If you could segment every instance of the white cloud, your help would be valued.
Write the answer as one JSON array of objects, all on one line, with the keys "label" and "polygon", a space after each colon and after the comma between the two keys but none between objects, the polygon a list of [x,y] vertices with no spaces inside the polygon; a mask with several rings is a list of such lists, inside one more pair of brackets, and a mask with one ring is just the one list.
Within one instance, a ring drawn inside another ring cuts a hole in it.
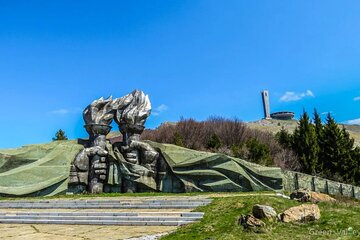
[{"label": "white cloud", "polygon": [[298,93],[293,92],[289,91],[285,92],[285,93],[280,99],[281,103],[282,102],[299,101],[305,97],[315,97],[315,96],[311,90],[306,90],[306,92]]},{"label": "white cloud", "polygon": [[155,110],[161,112],[166,111],[168,108],[169,107],[164,104],[162,104],[155,109]]},{"label": "white cloud", "polygon": [[50,114],[59,115],[64,115],[69,113],[71,112],[67,109],[56,109],[58,110],[54,110],[49,112]]},{"label": "white cloud", "polygon": [[358,97],[354,97],[353,100],[356,101],[360,101],[360,96],[356,96]]},{"label": "white cloud", "polygon": [[336,115],[332,113],[334,112],[333,111],[329,111],[327,112],[322,112],[321,115],[329,115],[327,114]]},{"label": "white cloud", "polygon": [[168,106],[164,104],[162,104],[160,105],[153,110],[152,114],[155,116],[161,115],[160,114],[168,109]]},{"label": "white cloud", "polygon": [[307,90],[304,96],[306,96],[315,97],[312,91],[311,90]]},{"label": "white cloud", "polygon": [[57,115],[77,114],[79,114],[83,111],[82,110],[81,108],[68,109],[62,108],[64,109],[58,109],[47,112],[50,114]]},{"label": "white cloud", "polygon": [[355,119],[344,121],[345,124],[356,125],[360,125],[360,118],[356,118],[358,119]]}]

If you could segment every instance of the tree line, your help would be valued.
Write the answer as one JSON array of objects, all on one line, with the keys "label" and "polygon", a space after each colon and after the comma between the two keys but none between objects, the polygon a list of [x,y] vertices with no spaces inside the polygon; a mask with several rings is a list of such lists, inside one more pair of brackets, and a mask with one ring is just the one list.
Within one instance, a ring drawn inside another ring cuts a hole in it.
[{"label": "tree line", "polygon": [[340,127],[329,112],[324,123],[319,115],[315,108],[312,120],[305,110],[300,118],[298,125],[293,133],[289,133],[286,129],[282,128],[276,135],[277,140],[284,148],[292,150],[296,155],[302,172],[323,177],[337,181],[344,182],[351,184],[360,184],[360,148],[354,145],[354,139],[350,137],[349,133],[344,126]]}]

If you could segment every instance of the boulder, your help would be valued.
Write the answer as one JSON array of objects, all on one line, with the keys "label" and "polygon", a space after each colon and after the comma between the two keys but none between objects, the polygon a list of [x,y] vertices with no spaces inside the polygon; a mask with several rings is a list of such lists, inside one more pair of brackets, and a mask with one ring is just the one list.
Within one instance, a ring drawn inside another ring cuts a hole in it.
[{"label": "boulder", "polygon": [[253,215],[249,214],[250,215],[241,215],[239,219],[238,220],[238,224],[242,225],[244,228],[255,232],[263,232],[266,225],[264,222],[259,219],[255,218]]},{"label": "boulder", "polygon": [[264,219],[262,218],[271,219],[276,218],[277,214],[276,212],[271,206],[263,205],[262,205],[257,204],[253,206],[252,210],[253,216],[259,219]]},{"label": "boulder", "polygon": [[290,194],[290,199],[292,199],[302,202],[309,202],[311,197],[310,191],[307,189],[300,189],[296,190]]},{"label": "boulder", "polygon": [[310,192],[310,201],[315,203],[320,202],[336,202],[336,199],[335,199],[328,195],[323,193],[314,192]]},{"label": "boulder", "polygon": [[322,202],[335,202],[336,200],[328,195],[323,193],[313,192],[307,189],[300,189],[295,191],[290,194],[290,199],[293,199],[302,202],[315,202],[313,203]]},{"label": "boulder", "polygon": [[302,205],[289,208],[281,214],[280,215],[280,220],[283,222],[305,222],[317,220],[320,218],[320,211],[319,207],[315,204],[302,204]]}]

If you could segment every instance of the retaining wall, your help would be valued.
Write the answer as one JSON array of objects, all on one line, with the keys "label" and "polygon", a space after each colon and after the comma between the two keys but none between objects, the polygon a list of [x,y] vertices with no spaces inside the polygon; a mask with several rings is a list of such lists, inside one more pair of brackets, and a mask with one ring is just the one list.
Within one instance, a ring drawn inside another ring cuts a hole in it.
[{"label": "retaining wall", "polygon": [[291,192],[298,189],[302,188],[306,188],[313,191],[334,195],[341,195],[358,199],[360,199],[360,187],[333,181],[329,180],[323,178],[310,175],[293,171],[283,170],[283,187],[285,191],[289,191]]}]

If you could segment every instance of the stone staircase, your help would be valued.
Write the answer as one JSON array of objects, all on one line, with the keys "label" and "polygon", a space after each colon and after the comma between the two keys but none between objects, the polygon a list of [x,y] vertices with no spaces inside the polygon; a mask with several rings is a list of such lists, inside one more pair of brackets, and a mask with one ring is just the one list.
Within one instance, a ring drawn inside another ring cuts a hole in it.
[{"label": "stone staircase", "polygon": [[82,225],[108,225],[131,226],[177,226],[186,224],[201,220],[203,216],[203,212],[188,212],[199,206],[203,206],[210,203],[212,199],[187,197],[163,199],[146,198],[142,199],[140,197],[129,199],[117,199],[99,200],[95,199],[87,200],[48,200],[32,201],[26,200],[0,201],[0,223],[15,224],[59,224]]}]

